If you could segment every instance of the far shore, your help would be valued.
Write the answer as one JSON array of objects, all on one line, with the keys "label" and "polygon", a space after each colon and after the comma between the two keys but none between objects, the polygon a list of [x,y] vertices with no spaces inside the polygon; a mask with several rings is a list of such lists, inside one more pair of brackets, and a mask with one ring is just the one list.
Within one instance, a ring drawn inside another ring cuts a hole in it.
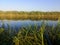
[{"label": "far shore", "polygon": [[5,20],[3,19],[10,20],[60,20],[60,12],[41,12],[35,11],[37,12],[31,11],[33,12],[23,12],[13,11],[9,11],[3,12],[5,11],[0,11],[0,20]]}]

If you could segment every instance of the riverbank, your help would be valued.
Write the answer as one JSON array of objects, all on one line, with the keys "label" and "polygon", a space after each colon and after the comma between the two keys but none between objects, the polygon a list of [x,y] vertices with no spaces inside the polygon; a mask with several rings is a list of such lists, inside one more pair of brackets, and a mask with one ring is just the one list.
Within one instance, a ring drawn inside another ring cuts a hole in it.
[{"label": "riverbank", "polygon": [[60,19],[60,12],[36,12],[38,11],[34,12],[23,12],[13,11],[9,11],[3,12],[5,11],[0,11],[0,20],[5,20],[3,19],[10,20],[56,20]]}]

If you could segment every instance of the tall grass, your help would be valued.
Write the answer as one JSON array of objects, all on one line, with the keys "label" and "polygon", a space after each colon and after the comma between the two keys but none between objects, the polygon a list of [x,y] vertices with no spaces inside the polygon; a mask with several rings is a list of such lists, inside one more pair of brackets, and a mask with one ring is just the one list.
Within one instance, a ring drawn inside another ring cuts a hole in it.
[{"label": "tall grass", "polygon": [[11,26],[7,26],[10,28],[7,30],[7,33],[4,28],[0,28],[0,45],[60,45],[60,25],[58,23],[56,27],[52,26],[43,25],[45,24],[43,22],[39,29],[38,30],[38,26],[36,25],[33,26],[29,25],[28,27],[24,27],[20,28],[20,29],[17,33],[16,35],[15,32],[12,36],[11,33],[9,30],[11,30],[10,27]]},{"label": "tall grass", "polygon": [[[40,12],[36,11],[35,13],[35,11],[29,12],[24,12],[12,11],[8,11],[6,12],[0,11],[0,18],[1,20],[5,19],[10,20],[25,20],[29,19],[34,20],[42,20],[40,19],[45,20],[58,20],[60,17],[60,12]],[[57,15],[58,15],[58,16],[57,17]]]},{"label": "tall grass", "polygon": [[[41,45],[42,43],[41,43],[41,39],[42,38],[40,32],[37,31],[36,27],[33,27],[34,28],[30,27],[30,28],[24,28],[24,27],[19,31],[18,34],[13,38],[14,39],[13,41],[14,42],[16,39],[20,45]],[[14,43],[17,44],[17,42]],[[17,38],[17,39],[14,38]],[[39,31],[40,31],[40,30]],[[17,39],[18,39],[18,40]],[[19,41],[18,40],[19,40]]]}]

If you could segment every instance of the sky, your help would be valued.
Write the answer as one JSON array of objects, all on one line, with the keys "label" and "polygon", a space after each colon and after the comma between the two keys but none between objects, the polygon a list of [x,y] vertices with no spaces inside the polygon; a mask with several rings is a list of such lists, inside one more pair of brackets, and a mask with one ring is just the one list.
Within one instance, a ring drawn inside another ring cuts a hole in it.
[{"label": "sky", "polygon": [[60,13],[60,0],[0,0],[0,10],[5,11],[59,11]]}]

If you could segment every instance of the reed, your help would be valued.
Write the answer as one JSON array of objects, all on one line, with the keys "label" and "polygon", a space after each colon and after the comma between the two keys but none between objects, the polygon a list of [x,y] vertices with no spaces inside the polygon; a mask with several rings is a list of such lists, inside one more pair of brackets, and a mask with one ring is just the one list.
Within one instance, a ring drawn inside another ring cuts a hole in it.
[{"label": "reed", "polygon": [[[26,19],[35,20],[58,20],[60,17],[60,12],[40,12],[36,11],[35,13],[35,11],[29,12],[23,12],[13,11],[1,12],[0,10],[0,20],[5,20],[3,19],[12,20],[28,20]],[[58,16],[57,17],[57,15],[58,15]]]},{"label": "reed", "polygon": [[[11,35],[12,30],[11,30],[9,24],[8,27],[9,27],[7,31],[6,32],[4,28],[1,28],[0,29],[0,45],[60,45],[60,22],[58,23],[56,27],[52,26],[48,26],[44,24],[44,21],[39,29],[38,30],[38,26],[35,24],[34,26],[30,25],[28,27],[24,27],[24,26],[21,28],[20,29],[17,33],[14,33],[14,30],[13,33],[15,34]],[[11,32],[9,31],[10,29],[11,31]],[[4,27],[4,23],[3,26]]]}]

